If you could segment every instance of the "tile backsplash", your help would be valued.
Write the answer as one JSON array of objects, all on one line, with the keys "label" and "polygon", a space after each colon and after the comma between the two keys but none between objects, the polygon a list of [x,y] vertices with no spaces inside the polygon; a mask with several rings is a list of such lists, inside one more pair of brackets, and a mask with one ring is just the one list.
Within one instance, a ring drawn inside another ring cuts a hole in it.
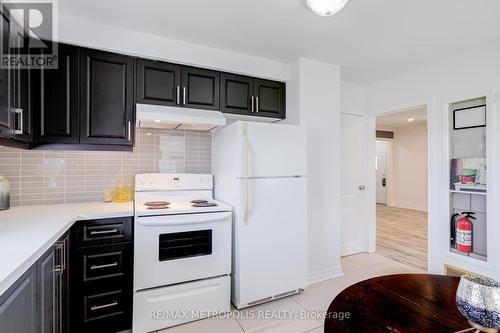
[{"label": "tile backsplash", "polygon": [[11,182],[11,206],[78,202],[102,200],[104,191],[113,191],[117,184],[133,187],[135,174],[155,172],[176,173],[211,173],[212,137],[210,132],[146,129],[137,129],[135,146],[132,152],[86,151],[61,151],[23,150],[14,148],[0,147],[0,172]]}]

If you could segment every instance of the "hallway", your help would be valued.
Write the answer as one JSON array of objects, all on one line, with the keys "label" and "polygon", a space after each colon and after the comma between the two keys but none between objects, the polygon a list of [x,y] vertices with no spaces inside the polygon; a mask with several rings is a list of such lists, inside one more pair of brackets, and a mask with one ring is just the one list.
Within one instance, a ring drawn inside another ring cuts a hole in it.
[{"label": "hallway", "polygon": [[410,265],[422,269],[427,270],[427,234],[428,224],[427,226],[428,217],[427,212],[386,206],[387,205],[377,204],[377,253],[384,256],[404,264]]}]

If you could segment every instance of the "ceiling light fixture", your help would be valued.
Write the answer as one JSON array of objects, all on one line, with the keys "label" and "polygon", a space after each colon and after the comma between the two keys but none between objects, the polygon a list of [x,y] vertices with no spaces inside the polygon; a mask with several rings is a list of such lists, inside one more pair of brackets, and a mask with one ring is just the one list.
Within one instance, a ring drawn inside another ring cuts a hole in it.
[{"label": "ceiling light fixture", "polygon": [[307,5],[312,11],[318,15],[323,16],[331,16],[336,14],[342,10],[345,6],[349,0],[307,0]]},{"label": "ceiling light fixture", "polygon": [[414,118],[408,118],[408,122],[413,122],[414,120]]}]

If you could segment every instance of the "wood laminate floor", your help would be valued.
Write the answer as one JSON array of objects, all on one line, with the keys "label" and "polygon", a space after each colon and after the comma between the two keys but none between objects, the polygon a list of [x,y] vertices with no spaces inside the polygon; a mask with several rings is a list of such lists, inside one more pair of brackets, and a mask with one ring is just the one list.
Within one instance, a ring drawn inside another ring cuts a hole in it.
[{"label": "wood laminate floor", "polygon": [[427,270],[427,250],[428,234],[427,225],[428,217],[427,212],[386,206],[386,205],[377,204],[377,253],[401,263]]}]

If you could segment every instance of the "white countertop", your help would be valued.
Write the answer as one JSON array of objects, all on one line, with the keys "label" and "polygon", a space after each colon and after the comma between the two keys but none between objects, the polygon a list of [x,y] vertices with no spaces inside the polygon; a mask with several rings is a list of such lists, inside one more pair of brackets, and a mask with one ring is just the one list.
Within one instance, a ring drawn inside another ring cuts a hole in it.
[{"label": "white countertop", "polygon": [[133,202],[123,203],[114,203],[93,202],[84,203],[14,207],[5,211],[0,211],[0,296],[27,270],[78,220],[134,216]]}]

